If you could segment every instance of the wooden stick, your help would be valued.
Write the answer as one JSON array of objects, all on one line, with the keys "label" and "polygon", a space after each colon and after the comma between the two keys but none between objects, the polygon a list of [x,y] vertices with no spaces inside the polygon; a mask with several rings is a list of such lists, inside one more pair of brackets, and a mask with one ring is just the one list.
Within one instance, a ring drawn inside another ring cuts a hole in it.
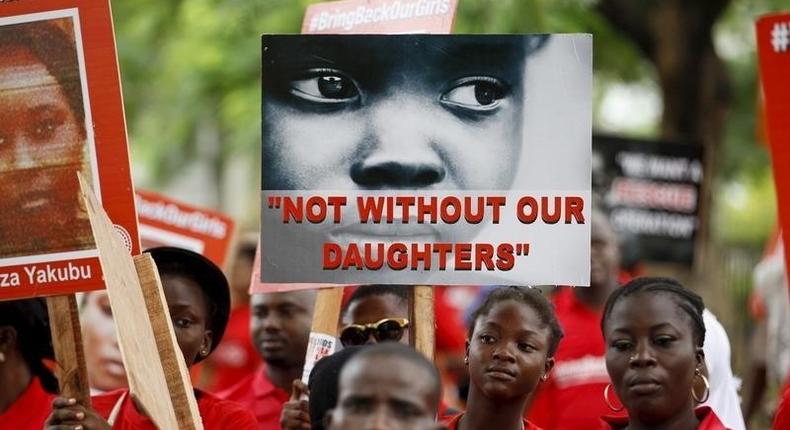
[{"label": "wooden stick", "polygon": [[310,373],[316,362],[325,357],[332,354],[336,349],[336,342],[337,330],[342,303],[343,291],[342,287],[319,289],[317,293],[310,336],[303,370],[302,381],[306,384],[308,381]]},{"label": "wooden stick", "polygon": [[435,326],[434,293],[432,287],[428,286],[414,286],[409,296],[410,300],[409,312],[410,328],[410,343],[429,360],[433,361],[434,357],[435,341]]},{"label": "wooden stick", "polygon": [[113,225],[80,174],[80,183],[96,244],[115,321],[119,344],[130,387],[130,393],[145,414],[162,430],[202,430],[203,428],[188,373],[176,341],[157,271],[149,254],[134,261],[115,233]]},{"label": "wooden stick", "polygon": [[70,398],[75,398],[79,404],[89,407],[91,403],[89,385],[76,297],[74,294],[59,296],[53,296],[46,299],[48,310],[52,340],[56,360],[58,364],[56,371],[61,395]]}]

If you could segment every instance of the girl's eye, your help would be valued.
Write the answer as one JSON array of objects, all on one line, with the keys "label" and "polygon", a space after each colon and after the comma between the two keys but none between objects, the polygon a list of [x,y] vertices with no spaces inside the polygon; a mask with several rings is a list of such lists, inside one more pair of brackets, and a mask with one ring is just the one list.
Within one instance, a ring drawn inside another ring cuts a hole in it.
[{"label": "girl's eye", "polygon": [[184,318],[180,318],[176,320],[176,325],[182,328],[186,328],[192,325],[192,321],[190,319]]},{"label": "girl's eye", "polygon": [[675,339],[669,336],[659,336],[654,339],[654,343],[659,346],[667,347],[671,345]]},{"label": "girl's eye", "polygon": [[348,102],[356,99],[360,95],[360,91],[354,81],[338,71],[321,69],[309,72],[305,78],[291,81],[291,93],[295,96],[311,101],[319,103],[339,103]]},{"label": "girl's eye", "polygon": [[476,111],[487,111],[492,110],[499,106],[502,100],[506,98],[509,94],[509,90],[506,84],[500,80],[496,78],[485,76],[471,77],[462,79],[440,97],[441,101],[446,104]]},{"label": "girl's eye", "polygon": [[630,350],[633,344],[629,341],[620,340],[622,341],[617,341],[613,342],[611,346],[616,350],[621,352]]},{"label": "girl's eye", "polygon": [[479,340],[484,344],[489,344],[494,343],[496,339],[492,336],[483,334],[485,335],[480,335]]},{"label": "girl's eye", "polygon": [[536,350],[536,348],[532,345],[528,343],[523,343],[523,342],[518,344],[518,348],[522,351],[527,352],[532,352]]}]

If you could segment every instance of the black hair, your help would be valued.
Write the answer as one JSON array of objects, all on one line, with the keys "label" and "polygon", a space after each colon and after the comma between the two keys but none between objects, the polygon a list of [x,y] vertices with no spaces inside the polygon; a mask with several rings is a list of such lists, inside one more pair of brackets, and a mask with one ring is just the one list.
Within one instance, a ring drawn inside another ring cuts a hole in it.
[{"label": "black hair", "polygon": [[[439,373],[434,364],[423,355],[411,347],[397,342],[384,342],[381,343],[363,346],[360,351],[356,354],[342,367],[341,372],[345,369],[352,363],[360,361],[379,357],[400,358],[426,370],[429,374],[433,397],[431,407],[438,408],[441,398],[442,387]],[[411,375],[417,377],[420,375]]]},{"label": "black hair", "polygon": [[495,289],[489,294],[479,308],[474,311],[471,317],[468,328],[468,337],[471,338],[477,321],[480,317],[488,314],[494,305],[504,301],[511,300],[521,303],[530,307],[535,310],[544,326],[549,328],[549,334],[548,357],[553,357],[564,334],[555,313],[554,307],[544,296],[539,289],[530,287],[512,286],[503,286]]},{"label": "black hair", "polygon": [[79,125],[80,130],[85,134],[85,115],[77,52],[74,41],[62,28],[48,20],[0,26],[0,52],[5,52],[14,46],[27,50],[45,66],[61,87],[68,101],[69,106]]},{"label": "black hair", "polygon": [[352,303],[371,297],[388,295],[393,296],[397,299],[399,304],[408,302],[408,294],[410,290],[410,286],[402,285],[388,285],[370,284],[358,287],[350,296],[343,310],[343,315],[349,309]]},{"label": "black hair", "polygon": [[702,315],[705,307],[703,300],[699,295],[686,288],[675,279],[662,277],[640,277],[632,280],[612,293],[607,300],[601,321],[601,329],[603,333],[605,325],[610,316],[613,309],[617,302],[629,296],[641,293],[662,293],[671,295],[680,308],[689,315],[692,322],[692,329],[695,341],[698,347],[703,347],[706,331]]},{"label": "black hair", "polygon": [[43,299],[37,298],[33,299],[17,300],[0,302],[0,326],[11,326],[16,332],[16,346],[33,375],[39,378],[42,386],[49,393],[58,393],[58,383],[54,375],[44,364],[43,359],[54,360],[54,353],[51,338],[47,307]]},{"label": "black hair", "polygon": [[324,419],[327,412],[336,407],[338,396],[339,375],[343,366],[365,346],[351,346],[343,349],[333,354],[318,361],[311,372],[309,378],[308,387],[311,394],[309,401],[309,409],[311,424],[313,430],[325,430]]}]

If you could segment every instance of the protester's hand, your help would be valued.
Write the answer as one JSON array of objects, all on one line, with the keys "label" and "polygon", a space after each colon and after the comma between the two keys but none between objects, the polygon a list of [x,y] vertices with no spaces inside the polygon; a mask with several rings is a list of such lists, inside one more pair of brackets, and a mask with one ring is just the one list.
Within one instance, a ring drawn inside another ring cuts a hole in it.
[{"label": "protester's hand", "polygon": [[280,423],[282,430],[311,430],[311,424],[309,410],[309,403],[307,399],[309,395],[309,390],[305,384],[300,380],[293,380],[292,392],[289,401],[285,403],[281,413]]},{"label": "protester's hand", "polygon": [[93,410],[85,407],[77,403],[76,399],[61,397],[57,397],[52,404],[52,411],[45,424],[45,430],[110,430],[111,426]]}]

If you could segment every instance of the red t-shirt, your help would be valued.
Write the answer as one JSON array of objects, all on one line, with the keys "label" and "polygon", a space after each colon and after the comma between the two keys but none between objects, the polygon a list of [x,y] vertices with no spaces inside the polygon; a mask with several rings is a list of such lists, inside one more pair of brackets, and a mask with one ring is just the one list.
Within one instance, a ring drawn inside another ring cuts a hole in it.
[{"label": "red t-shirt", "polygon": [[602,311],[591,309],[577,300],[572,288],[562,287],[553,298],[557,316],[565,334],[555,355],[555,365],[547,381],[539,385],[527,412],[527,417],[537,425],[548,430],[572,430],[597,428],[601,416],[613,413],[604,402],[603,392],[610,379],[606,370],[605,361],[606,345],[600,329],[600,322]]},{"label": "red t-shirt", "polygon": [[261,366],[262,361],[252,343],[250,333],[250,309],[249,305],[234,307],[230,313],[227,327],[221,342],[211,356],[202,363],[203,371],[210,373],[210,380],[200,387],[209,392],[217,392],[228,389],[253,372]]},{"label": "red t-shirt", "polygon": [[775,430],[786,430],[790,429],[790,384],[783,391],[783,395],[780,403],[776,411],[776,412],[772,429]]},{"label": "red t-shirt", "polygon": [[[703,406],[695,409],[695,414],[700,421],[700,424],[696,430],[730,430],[722,424],[722,423],[713,411],[708,406]],[[604,430],[613,430],[624,429],[628,424],[628,417],[618,416],[602,416],[599,429]]]},{"label": "red t-shirt", "polygon": [[280,429],[280,417],[283,406],[288,400],[290,394],[275,386],[268,378],[263,365],[258,371],[246,377],[237,384],[229,389],[218,394],[219,397],[236,402],[252,412],[256,419],[260,430],[275,430]]},{"label": "red t-shirt", "polygon": [[[460,420],[464,413],[459,413],[459,414],[449,417],[445,420],[443,420],[447,426],[447,430],[457,430]],[[522,418],[522,422],[524,430],[543,430],[539,427],[538,427],[526,420],[526,418]]]},{"label": "red t-shirt", "polygon": [[[240,405],[231,401],[221,400],[213,395],[199,390],[195,390],[198,408],[205,430],[223,430],[227,429],[242,430],[257,430],[257,425],[251,413]],[[103,418],[108,419],[112,411],[122,395],[126,394],[124,398],[112,428],[116,430],[156,430],[156,427],[150,419],[139,412],[136,408],[127,389],[121,389],[100,395],[92,397],[92,407]]]},{"label": "red t-shirt", "polygon": [[56,395],[47,392],[42,388],[39,378],[33,377],[29,385],[10,407],[2,414],[0,414],[0,429],[31,430],[41,430],[44,426],[45,422],[51,411],[51,405]]}]

